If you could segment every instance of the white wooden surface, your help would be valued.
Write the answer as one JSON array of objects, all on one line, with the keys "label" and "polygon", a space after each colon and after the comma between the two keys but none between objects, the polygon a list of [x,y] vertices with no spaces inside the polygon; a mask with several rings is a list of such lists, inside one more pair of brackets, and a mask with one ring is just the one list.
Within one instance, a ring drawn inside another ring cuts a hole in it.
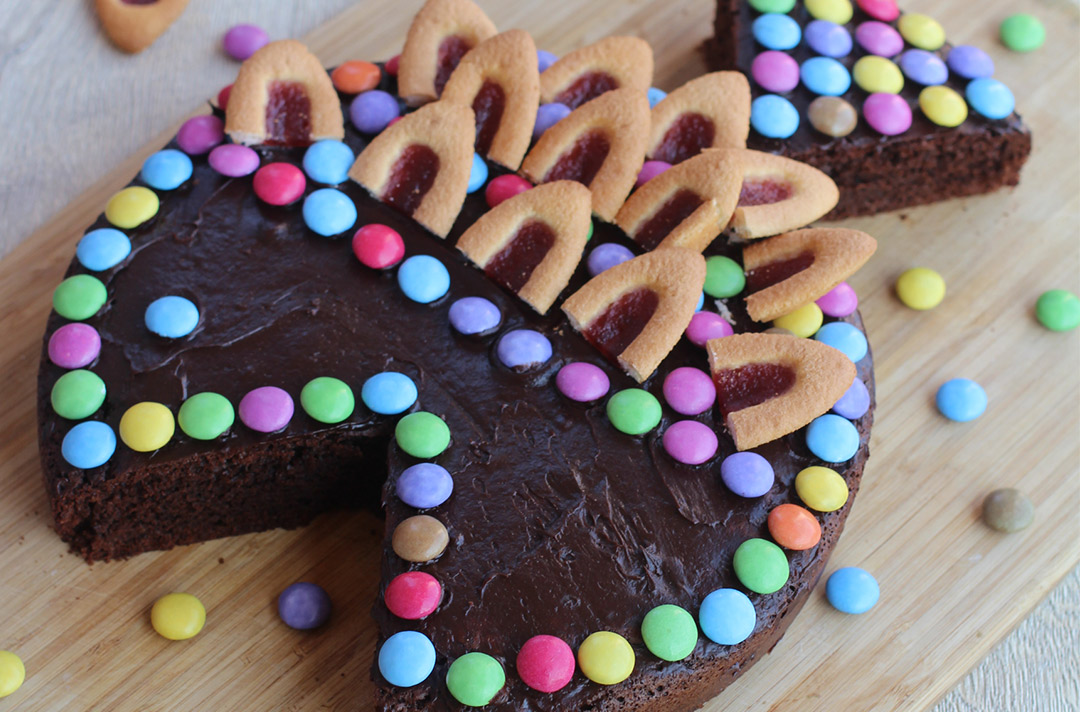
[{"label": "white wooden surface", "polygon": [[[143,54],[132,57],[113,50],[100,32],[88,0],[53,0],[46,2],[0,0],[0,257],[132,153],[232,80],[238,66],[219,48],[223,31],[237,22],[256,22],[277,39],[302,35],[353,4],[356,0],[228,0],[194,0],[176,25]],[[1024,623],[935,708],[935,712],[966,712],[976,710],[1080,710],[1080,570],[1073,572]],[[985,26],[969,33],[975,43],[992,43],[998,18],[986,17]],[[1038,13],[1040,2],[1021,2],[1016,7]],[[930,9],[930,0],[910,0],[907,7]],[[420,3],[402,2],[403,15]],[[1075,527],[1061,536],[1078,536],[1080,529]],[[679,22],[677,16],[662,18],[666,22]],[[0,648],[6,647],[0,628]],[[1073,4],[1075,0],[1047,4]],[[1075,66],[1062,69],[1075,73]]]}]

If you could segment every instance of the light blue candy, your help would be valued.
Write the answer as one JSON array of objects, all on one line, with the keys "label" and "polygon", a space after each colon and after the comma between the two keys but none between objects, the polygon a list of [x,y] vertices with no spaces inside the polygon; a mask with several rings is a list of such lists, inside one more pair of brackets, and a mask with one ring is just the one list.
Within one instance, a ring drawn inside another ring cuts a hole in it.
[{"label": "light blue candy", "polygon": [[647,91],[647,97],[649,102],[650,108],[654,108],[661,101],[667,96],[667,93],[660,89],[655,87],[650,87]]},{"label": "light blue candy", "polygon": [[397,277],[399,285],[405,295],[413,301],[424,304],[430,303],[442,297],[448,292],[450,284],[450,276],[444,265],[437,259],[428,255],[415,255],[405,260],[401,265],[398,271]]},{"label": "light blue candy", "polygon": [[348,172],[355,160],[355,156],[351,148],[341,141],[328,139],[319,141],[311,145],[304,154],[302,165],[305,172],[310,179],[316,182],[329,185],[337,185],[347,181]]},{"label": "light blue candy", "polygon": [[365,405],[372,411],[379,414],[390,415],[402,413],[416,402],[418,395],[417,387],[411,378],[404,374],[396,372],[383,372],[369,378],[362,386],[361,397]]},{"label": "light blue candy", "polygon": [[76,256],[80,263],[87,269],[93,271],[101,271],[111,269],[127,258],[131,251],[131,242],[125,234],[113,228],[101,228],[87,233],[81,238],[77,247]]},{"label": "light blue candy", "polygon": [[467,193],[471,194],[481,189],[486,183],[489,173],[487,165],[483,158],[478,154],[474,153],[470,170],[470,174],[467,189]]},{"label": "light blue candy", "polygon": [[832,413],[828,413],[817,418],[811,422],[806,431],[806,443],[811,452],[820,459],[832,463],[840,463],[851,459],[858,450],[860,440],[858,430],[850,421],[838,415]]},{"label": "light blue candy", "polygon": [[1010,89],[1000,81],[990,78],[980,78],[972,81],[968,84],[965,93],[967,101],[975,111],[987,118],[996,120],[1005,118],[1012,114],[1015,108],[1015,99]]},{"label": "light blue candy", "polygon": [[543,72],[544,71],[558,60],[558,56],[553,53],[545,50],[537,50],[538,66],[538,71]]},{"label": "light blue candy", "polygon": [[547,362],[552,357],[553,351],[550,340],[539,332],[526,329],[516,329],[508,332],[501,337],[496,350],[499,359],[506,367],[514,369],[526,369]]},{"label": "light blue candy", "polygon": [[787,138],[794,134],[799,125],[799,112],[790,101],[783,97],[772,94],[767,94],[758,97],[752,101],[751,124],[758,133],[769,138]]},{"label": "light blue candy", "polygon": [[857,567],[846,567],[836,570],[829,578],[826,585],[826,596],[832,606],[843,613],[854,614],[861,614],[867,612],[876,605],[880,596],[880,589],[877,581],[869,572]]},{"label": "light blue candy", "polygon": [[768,49],[777,50],[789,50],[798,46],[801,39],[801,30],[797,21],[785,14],[767,13],[760,16],[753,22],[752,27],[753,36],[757,42]]},{"label": "light blue candy", "polygon": [[863,333],[853,325],[846,322],[832,322],[822,326],[814,336],[815,340],[839,350],[856,363],[866,356],[868,349],[867,339]]},{"label": "light blue candy", "polygon": [[964,378],[957,378],[945,382],[938,390],[936,396],[936,404],[942,415],[956,422],[966,422],[976,419],[985,412],[988,401],[986,392],[979,384],[972,380]]},{"label": "light blue candy", "polygon": [[389,637],[380,649],[378,659],[379,672],[390,684],[400,687],[412,687],[424,681],[430,675],[434,668],[436,656],[435,648],[429,638],[422,633],[415,631],[401,631]]},{"label": "light blue candy", "polygon": [[74,467],[81,469],[90,469],[101,466],[111,458],[116,448],[116,436],[111,427],[101,421],[87,421],[75,425],[65,436],[62,442],[61,453],[65,460]]},{"label": "light blue candy", "polygon": [[149,305],[145,312],[145,324],[150,331],[158,335],[168,338],[179,338],[189,335],[197,326],[199,319],[199,313],[195,304],[186,298],[178,296],[165,296],[156,300]]},{"label": "light blue candy", "polygon": [[695,312],[699,312],[703,309],[705,300],[705,295],[703,291],[697,303],[695,308]]},{"label": "light blue candy", "polygon": [[327,237],[340,234],[354,226],[357,218],[357,210],[355,204],[345,193],[333,188],[323,188],[313,192],[305,198],[302,211],[305,223],[313,231],[322,236]]},{"label": "light blue candy", "polygon": [[801,65],[800,74],[802,82],[810,91],[823,96],[839,96],[843,94],[851,87],[851,75],[845,66],[837,60],[830,57],[814,57],[807,60]]},{"label": "light blue candy", "polygon": [[752,633],[756,624],[756,613],[753,605],[749,598],[739,590],[725,588],[713,591],[704,598],[699,610],[699,621],[702,631],[710,640],[723,645],[735,645],[747,639]]},{"label": "light blue candy", "polygon": [[173,149],[165,149],[149,156],[142,165],[141,176],[142,180],[150,187],[159,190],[172,190],[183,184],[193,175],[193,165],[191,159],[181,151]]}]

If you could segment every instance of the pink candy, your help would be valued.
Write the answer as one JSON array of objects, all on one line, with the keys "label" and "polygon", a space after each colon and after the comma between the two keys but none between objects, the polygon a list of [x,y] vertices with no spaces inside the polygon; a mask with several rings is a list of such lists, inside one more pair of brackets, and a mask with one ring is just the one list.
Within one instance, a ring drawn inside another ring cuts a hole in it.
[{"label": "pink candy", "polygon": [[512,197],[531,188],[532,184],[519,176],[512,174],[507,174],[495,178],[489,182],[485,190],[485,200],[491,208]]},{"label": "pink candy", "polygon": [[715,401],[716,395],[715,386],[710,376],[703,371],[693,367],[681,367],[673,370],[665,379],[663,385],[663,395],[671,408],[682,415],[697,415],[709,409]]},{"label": "pink candy", "polygon": [[662,439],[663,445],[666,451],[672,458],[681,463],[691,465],[697,465],[705,462],[714,456],[718,447],[718,439],[714,431],[702,422],[691,420],[684,420],[672,424],[664,433]]},{"label": "pink candy", "polygon": [[602,369],[592,364],[584,362],[572,362],[562,367],[556,377],[556,387],[567,397],[575,401],[582,402],[594,401],[606,395],[610,387],[610,382],[608,377]]},{"label": "pink candy", "polygon": [[187,120],[179,129],[176,139],[179,146],[184,152],[190,155],[201,155],[206,153],[224,140],[224,131],[223,122],[214,115],[202,115]]},{"label": "pink candy", "polygon": [[908,130],[912,123],[912,114],[910,106],[899,94],[876,93],[870,95],[863,104],[863,114],[868,124],[879,133],[889,136],[901,134]]},{"label": "pink candy", "polygon": [[853,288],[847,282],[843,282],[815,301],[824,314],[831,317],[840,318],[848,316],[858,308],[858,298]]},{"label": "pink candy", "polygon": [[88,325],[80,323],[70,323],[61,327],[50,337],[48,345],[48,355],[51,361],[58,366],[68,369],[75,369],[82,368],[92,363],[99,355],[101,348],[101,340],[97,330]]},{"label": "pink candy", "polygon": [[219,174],[230,177],[240,177],[249,175],[259,168],[260,160],[258,154],[251,148],[236,144],[226,144],[215,147],[208,156],[208,164]]},{"label": "pink candy", "polygon": [[223,39],[223,48],[232,58],[242,61],[247,59],[270,41],[268,33],[260,27],[250,24],[238,24],[227,31]]},{"label": "pink candy", "polygon": [[523,682],[531,688],[546,693],[556,692],[566,686],[572,678],[575,670],[575,660],[573,651],[565,641],[551,635],[537,635],[525,642],[518,654],[516,662],[517,671]]},{"label": "pink candy", "polygon": [[881,22],[871,21],[860,24],[856,30],[855,35],[856,40],[867,52],[884,57],[894,57],[904,49],[904,41],[898,31],[891,26]]},{"label": "pink candy", "polygon": [[704,348],[708,340],[733,335],[732,326],[717,313],[703,311],[694,314],[686,330],[686,334],[690,341],[696,345]]},{"label": "pink candy", "polygon": [[783,52],[770,50],[759,54],[754,58],[751,68],[753,78],[761,87],[771,92],[787,92],[792,90],[798,85],[800,78],[799,64],[789,55]]},{"label": "pink candy", "polygon": [[659,175],[671,167],[671,164],[664,161],[653,160],[645,161],[636,179],[635,186],[639,187],[643,185],[653,178]]},{"label": "pink candy", "polygon": [[253,189],[258,198],[269,204],[277,206],[283,206],[294,202],[302,196],[306,186],[306,179],[304,173],[295,165],[282,162],[276,162],[262,166],[255,174],[253,181]]},{"label": "pink candy", "polygon": [[405,249],[403,240],[399,233],[386,225],[372,223],[363,226],[356,231],[352,240],[352,249],[358,260],[364,265],[374,269],[385,269],[396,264],[404,257]]},{"label": "pink candy", "polygon": [[287,426],[294,412],[294,403],[290,395],[282,389],[272,386],[265,386],[250,391],[241,399],[238,409],[240,419],[247,427],[258,432],[269,433],[279,431]]},{"label": "pink candy", "polygon": [[868,15],[877,20],[885,22],[890,22],[897,19],[900,13],[897,4],[894,0],[856,0],[858,6]]}]

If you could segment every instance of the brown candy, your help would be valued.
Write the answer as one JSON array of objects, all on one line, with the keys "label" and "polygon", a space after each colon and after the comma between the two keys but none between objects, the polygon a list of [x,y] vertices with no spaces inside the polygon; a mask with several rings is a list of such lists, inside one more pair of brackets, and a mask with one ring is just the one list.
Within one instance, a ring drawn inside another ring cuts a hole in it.
[{"label": "brown candy", "polygon": [[439,520],[427,515],[417,515],[401,521],[395,529],[392,538],[392,547],[395,553],[404,560],[415,563],[423,563],[439,557],[445,550],[449,542],[447,529]]},{"label": "brown candy", "polygon": [[855,128],[858,122],[856,109],[848,102],[838,97],[828,96],[820,96],[812,101],[808,107],[808,117],[811,124],[816,130],[826,135],[838,138],[849,135]]},{"label": "brown candy", "polygon": [[1034,508],[1030,499],[1016,488],[1002,488],[994,491],[987,495],[983,502],[983,518],[985,523],[994,530],[1005,533],[1014,533],[1026,528],[1034,521]]}]

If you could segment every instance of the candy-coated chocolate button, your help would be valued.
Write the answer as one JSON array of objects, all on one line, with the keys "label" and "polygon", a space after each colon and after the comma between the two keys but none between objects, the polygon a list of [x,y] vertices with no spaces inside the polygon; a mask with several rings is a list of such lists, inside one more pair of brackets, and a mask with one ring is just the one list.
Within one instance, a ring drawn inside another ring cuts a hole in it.
[{"label": "candy-coated chocolate button", "polygon": [[712,641],[722,645],[735,645],[747,639],[752,633],[756,624],[756,612],[750,599],[742,592],[736,589],[725,588],[713,591],[704,598],[699,609],[699,622],[703,633]]},{"label": "candy-coated chocolate button", "polygon": [[895,0],[856,0],[857,4],[866,14],[875,19],[885,22],[890,22],[898,18],[900,13]]},{"label": "candy-coated chocolate button", "polygon": [[902,273],[897,280],[895,287],[897,295],[906,306],[918,310],[927,310],[936,307],[943,301],[946,291],[945,281],[940,274],[933,270],[919,267],[909,269]]},{"label": "candy-coated chocolate button", "polygon": [[260,162],[259,155],[249,147],[236,144],[227,144],[215,147],[208,156],[208,162],[211,168],[220,174],[229,177],[242,177],[252,174],[259,168]]},{"label": "candy-coated chocolate button", "polygon": [[830,346],[842,352],[850,359],[856,363],[866,356],[868,349],[867,339],[861,331],[851,324],[844,322],[832,322],[821,327],[814,335],[814,339]]},{"label": "candy-coated chocolate button", "polygon": [[101,345],[101,340],[97,330],[88,325],[80,323],[70,323],[62,326],[50,337],[48,345],[48,354],[51,361],[58,366],[68,369],[82,368],[93,363],[100,353]]},{"label": "candy-coated chocolate button", "polygon": [[776,507],[769,513],[767,522],[770,534],[777,544],[787,549],[799,551],[809,549],[817,545],[821,537],[821,527],[815,516],[806,509],[795,504],[785,503]]},{"label": "candy-coated chocolate button", "polygon": [[868,124],[875,130],[883,135],[890,136],[902,134],[911,127],[913,117],[911,109],[906,100],[895,94],[876,93],[868,96],[863,105],[863,114]]},{"label": "candy-coated chocolate button", "polygon": [[437,464],[424,462],[414,465],[404,470],[395,485],[395,490],[399,498],[408,505],[420,509],[426,509],[439,506],[449,498],[453,490],[453,478],[445,468]]},{"label": "candy-coated chocolate button", "polygon": [[378,224],[368,224],[357,230],[352,239],[352,249],[358,260],[366,266],[375,269],[385,269],[396,264],[404,257],[405,251],[404,243],[399,233],[386,225]]},{"label": "candy-coated chocolate button", "polygon": [[216,99],[216,106],[225,112],[227,109],[228,100],[231,95],[233,84],[229,84],[222,88],[218,93]]},{"label": "candy-coated chocolate button", "polygon": [[815,302],[811,302],[773,321],[774,326],[789,330],[797,337],[808,338],[814,335],[823,324],[823,314],[819,306]]},{"label": "candy-coated chocolate button", "polygon": [[187,593],[170,593],[158,599],[151,608],[151,623],[156,632],[163,637],[175,641],[190,639],[196,635],[203,629],[206,619],[206,611],[199,598]]},{"label": "candy-coated chocolate button", "polygon": [[523,178],[514,174],[506,174],[492,179],[488,184],[485,190],[485,199],[489,207],[494,207],[506,200],[531,188],[532,184]]},{"label": "candy-coated chocolate button", "polygon": [[849,421],[839,415],[828,413],[817,418],[809,424],[806,430],[806,443],[811,452],[817,457],[827,462],[834,463],[844,462],[853,458],[859,448],[860,438],[857,428]]},{"label": "candy-coated chocolate button", "polygon": [[782,588],[789,578],[789,567],[786,555],[775,543],[759,538],[753,538],[745,541],[736,549],[733,560],[733,566],[736,576],[742,585],[755,593],[764,594],[774,593]]},{"label": "candy-coated chocolate button", "polygon": [[821,512],[830,512],[840,509],[847,501],[850,492],[845,482],[839,474],[830,468],[819,466],[813,466],[802,469],[797,475],[795,482],[798,497],[811,509]]},{"label": "candy-coated chocolate button", "polygon": [[849,614],[861,614],[867,612],[877,604],[880,596],[879,586],[875,578],[863,569],[856,567],[846,567],[837,570],[830,575],[826,585],[826,595],[831,605],[839,611]]},{"label": "candy-coated chocolate button", "polygon": [[859,24],[855,34],[856,41],[869,53],[884,57],[892,57],[900,53],[904,47],[904,40],[892,26],[878,21],[870,21]]},{"label": "candy-coated chocolate button", "polygon": [[106,387],[104,381],[96,374],[90,371],[81,369],[67,372],[55,382],[51,392],[51,404],[55,412],[62,417],[71,420],[80,420],[88,417],[98,410],[104,402],[106,395]]},{"label": "candy-coated chocolate button", "polygon": [[470,335],[482,334],[498,327],[501,322],[501,313],[496,305],[488,299],[481,297],[466,297],[456,300],[450,307],[448,315],[451,326],[461,334]]},{"label": "candy-coated chocolate button", "polygon": [[624,637],[616,633],[607,631],[600,631],[590,634],[578,648],[578,664],[583,674],[592,681],[604,685],[614,685],[628,678],[632,672],[635,664],[635,655],[632,647]]},{"label": "candy-coated chocolate button", "polygon": [[544,133],[553,126],[571,113],[571,109],[567,105],[556,102],[540,105],[537,111],[537,115],[533,130],[533,139],[537,139]]},{"label": "candy-coated chocolate button", "polygon": [[543,49],[537,49],[538,71],[542,73],[544,71],[558,60],[558,56],[551,52]]},{"label": "candy-coated chocolate button", "polygon": [[699,296],[699,298],[695,306],[695,313],[700,311],[704,308],[705,300],[705,295],[703,291]]},{"label": "candy-coated chocolate button", "polygon": [[87,233],[80,239],[76,252],[76,257],[85,268],[92,271],[102,271],[110,269],[121,263],[131,253],[131,243],[128,237],[118,230],[110,228],[100,228]]},{"label": "candy-coated chocolate button", "polygon": [[467,186],[467,193],[471,194],[476,192],[483,187],[487,180],[489,173],[487,165],[483,158],[479,154],[474,153],[470,168],[470,174]]},{"label": "candy-coated chocolate button", "polygon": [[172,295],[156,299],[147,308],[144,315],[145,326],[153,333],[166,338],[181,338],[192,333],[199,322],[199,312],[194,303],[183,297]]},{"label": "candy-coated chocolate button", "polygon": [[936,404],[940,413],[951,420],[958,422],[966,422],[976,419],[985,412],[988,400],[985,390],[975,381],[964,378],[956,378],[946,382],[939,387],[936,396]]},{"label": "candy-coated chocolate button", "polygon": [[769,462],[761,455],[751,452],[737,452],[725,458],[721,465],[721,478],[728,489],[739,496],[749,498],[762,496],[771,490],[775,480],[774,470]]},{"label": "candy-coated chocolate button", "polygon": [[806,42],[815,52],[826,57],[839,58],[847,56],[853,48],[853,43],[851,35],[845,27],[836,23],[825,20],[815,20],[806,25],[805,34]]},{"label": "candy-coated chocolate button", "polygon": [[936,53],[918,49],[912,49],[904,52],[899,58],[899,65],[905,76],[909,79],[925,86],[938,85],[946,83],[949,73],[948,68]]},{"label": "candy-coated chocolate button", "polygon": [[845,100],[838,97],[821,96],[816,98],[809,104],[807,112],[808,118],[814,129],[826,135],[834,137],[842,137],[848,135],[855,129],[858,120],[857,113],[853,106]]},{"label": "candy-coated chocolate button", "polygon": [[946,127],[957,127],[965,121],[968,113],[967,105],[962,96],[954,90],[946,86],[928,86],[919,93],[919,106],[923,113],[935,124]]},{"label": "candy-coated chocolate button", "polygon": [[353,392],[347,384],[337,378],[322,376],[311,380],[303,387],[300,398],[302,407],[309,416],[322,423],[333,424],[341,422],[348,418],[353,412],[355,404]]},{"label": "candy-coated chocolate button", "polygon": [[404,560],[415,563],[424,563],[439,557],[445,550],[449,542],[448,532],[442,522],[428,515],[415,515],[404,520],[397,525],[392,536],[392,547],[395,553]]},{"label": "candy-coated chocolate button", "polygon": [[1052,289],[1041,294],[1036,303],[1036,317],[1044,327],[1053,331],[1068,331],[1080,326],[1080,297],[1064,289]]},{"label": "candy-coated chocolate button", "polygon": [[664,91],[656,87],[650,87],[646,93],[648,101],[649,101],[650,109],[653,108],[663,100],[668,95]]},{"label": "candy-coated chocolate button", "polygon": [[661,420],[662,410],[659,402],[651,393],[639,388],[630,388],[618,392],[611,397],[607,403],[606,410],[609,419],[614,427],[621,432],[632,435],[641,435],[648,432],[657,426]]},{"label": "candy-coated chocolate button", "polygon": [[824,20],[843,25],[850,21],[853,15],[853,8],[849,0],[805,0],[804,4],[810,15],[816,19]]},{"label": "candy-coated chocolate button", "polygon": [[[791,56],[783,52],[768,50],[757,55],[752,62],[751,71],[754,80],[767,91],[774,92],[789,92],[797,86],[799,79],[799,65]],[[639,176],[639,183],[646,182]]]},{"label": "candy-coated chocolate button", "polygon": [[515,329],[506,333],[500,338],[496,350],[496,354],[500,362],[507,367],[519,371],[524,371],[546,363],[552,356],[553,351],[550,340],[538,331],[527,329]]},{"label": "candy-coated chocolate button", "polygon": [[733,335],[733,328],[726,320],[717,313],[703,311],[693,315],[686,331],[687,338],[697,346],[704,348],[709,340],[716,338],[721,338]]},{"label": "candy-coated chocolate button", "polygon": [[853,288],[846,282],[842,282],[824,295],[816,300],[824,315],[836,318],[842,318],[854,313],[858,306],[858,298]]},{"label": "candy-coated chocolate button", "polygon": [[336,89],[340,92],[348,94],[356,94],[376,88],[381,80],[381,72],[378,66],[370,62],[355,60],[351,60],[343,63],[334,69],[331,73],[331,79]]},{"label": "candy-coated chocolate button", "polygon": [[442,598],[442,588],[438,580],[429,574],[417,571],[410,571],[398,575],[389,583],[384,594],[384,600],[388,609],[394,615],[407,620],[419,620],[429,615],[436,610]]},{"label": "candy-coated chocolate button", "polygon": [[75,425],[64,437],[61,447],[62,457],[72,466],[81,469],[91,469],[101,466],[111,458],[116,449],[116,437],[111,427],[100,421],[87,421]]},{"label": "candy-coated chocolate button", "polygon": [[251,24],[239,24],[230,28],[223,37],[223,47],[226,53],[238,61],[244,61],[270,42],[269,34],[259,26]]},{"label": "candy-coated chocolate button", "polygon": [[346,181],[348,177],[348,172],[355,160],[355,156],[351,148],[342,141],[325,139],[312,144],[305,152],[302,163],[304,171],[312,181],[329,185],[337,185]]},{"label": "candy-coated chocolate button", "polygon": [[981,78],[970,81],[965,90],[965,95],[968,102],[973,109],[984,117],[996,120],[1005,118],[1012,114],[1015,108],[1015,99],[1008,87],[996,79],[988,78]]},{"label": "candy-coated chocolate button", "polygon": [[386,61],[384,65],[384,69],[390,76],[397,76],[399,68],[400,54],[393,56]]},{"label": "candy-coated chocolate button", "polygon": [[365,405],[373,412],[386,415],[401,414],[416,402],[418,394],[417,387],[411,378],[404,374],[396,372],[384,372],[375,375],[366,380],[362,387],[361,398]]},{"label": "candy-coated chocolate button", "polygon": [[838,96],[844,93],[850,88],[851,76],[845,66],[837,60],[830,57],[813,57],[802,63],[800,70],[800,77],[802,82],[808,89],[816,94],[830,96]]},{"label": "candy-coated chocolate button", "polygon": [[193,174],[193,165],[191,159],[184,152],[173,149],[165,149],[149,156],[144,162],[140,174],[143,181],[152,188],[166,191],[175,189],[186,182]]},{"label": "candy-coated chocolate button", "polygon": [[1000,34],[1002,41],[1007,48],[1019,52],[1030,52],[1041,47],[1045,39],[1045,28],[1039,19],[1033,15],[1025,13],[1016,13],[1004,19],[1000,26]]},{"label": "candy-coated chocolate button", "polygon": [[136,404],[127,409],[121,418],[119,425],[120,439],[131,449],[138,452],[150,452],[158,449],[167,444],[174,434],[175,422],[171,412],[164,404],[144,401]]},{"label": "candy-coated chocolate button", "polygon": [[448,292],[450,284],[450,276],[445,266],[435,257],[428,255],[414,255],[403,262],[398,270],[397,277],[398,283],[405,296],[411,300],[423,304],[427,304],[438,300]]},{"label": "candy-coated chocolate button", "polygon": [[643,641],[650,652],[665,661],[676,661],[683,660],[692,653],[696,646],[698,638],[697,625],[692,615],[682,607],[670,604],[663,604],[652,609],[645,615],[641,628]]},{"label": "candy-coated chocolate button", "polygon": [[14,653],[4,650],[0,650],[0,698],[7,697],[19,689],[25,680],[25,668],[21,659]]},{"label": "candy-coated chocolate button", "polygon": [[333,188],[324,188],[315,191],[308,195],[303,204],[302,213],[306,225],[314,232],[322,236],[327,237],[340,234],[352,228],[357,218],[357,209],[352,200],[343,192]]},{"label": "candy-coated chocolate button", "polygon": [[145,187],[139,186],[132,186],[123,189],[111,197],[105,208],[105,216],[108,221],[117,227],[128,229],[133,229],[151,219],[157,214],[159,207],[159,199],[153,191]]},{"label": "candy-coated chocolate button", "polygon": [[349,113],[351,121],[358,131],[368,134],[376,134],[384,130],[392,120],[400,116],[400,109],[397,99],[392,95],[384,91],[376,89],[358,94],[350,105]]},{"label": "candy-coated chocolate button", "polygon": [[989,493],[983,501],[982,512],[984,522],[994,530],[1004,533],[1013,533],[1027,528],[1034,520],[1034,506],[1030,499],[1016,488],[1002,488]]},{"label": "candy-coated chocolate button", "polygon": [[902,37],[909,43],[918,48],[926,50],[938,50],[945,42],[945,32],[942,26],[935,20],[927,15],[916,13],[905,13],[898,19],[897,26]]},{"label": "candy-coated chocolate button", "polygon": [[418,411],[405,416],[399,420],[395,428],[395,436],[399,447],[408,454],[421,459],[430,459],[439,455],[448,447],[450,440],[450,431],[445,422],[438,416],[432,413],[424,411]]},{"label": "candy-coated chocolate button", "polygon": [[991,77],[994,72],[994,63],[988,54],[979,48],[971,45],[959,45],[950,49],[947,58],[948,68],[958,75],[967,79],[974,79]]},{"label": "candy-coated chocolate button", "polygon": [[665,161],[653,160],[649,160],[644,162],[635,182],[635,187],[640,187],[667,170],[671,168],[671,164]]},{"label": "candy-coated chocolate button", "polygon": [[796,3],[795,0],[749,0],[750,6],[755,10],[761,13],[788,13],[793,9]]},{"label": "candy-coated chocolate button", "polygon": [[903,74],[898,66],[890,60],[883,57],[869,55],[860,58],[855,64],[852,70],[856,84],[867,93],[882,93],[897,94],[902,90],[904,83]]},{"label": "candy-coated chocolate button", "polygon": [[98,279],[90,275],[80,274],[68,278],[61,282],[54,291],[53,298],[53,308],[60,316],[75,321],[85,320],[95,315],[107,301],[107,291],[103,283]]},{"label": "candy-coated chocolate button", "polygon": [[752,22],[752,33],[756,41],[767,49],[776,50],[789,50],[797,47],[801,39],[801,29],[797,21],[785,14],[769,13],[761,15]]},{"label": "candy-coated chocolate button", "polygon": [[279,431],[287,426],[294,413],[294,403],[290,395],[282,389],[272,386],[265,386],[254,389],[246,394],[240,401],[238,410],[241,421],[249,428],[258,432],[268,433]]},{"label": "candy-coated chocolate button", "polygon": [[746,279],[742,266],[730,258],[714,254],[706,259],[706,278],[704,284],[704,291],[708,296],[716,298],[725,298],[738,295],[745,287]]},{"label": "candy-coated chocolate button", "polygon": [[454,660],[447,671],[446,684],[452,696],[463,705],[470,707],[482,707],[488,704],[502,688],[505,684],[505,674],[501,665],[495,658],[481,652],[470,652]]},{"label": "candy-coated chocolate button", "polygon": [[857,376],[850,387],[833,406],[832,411],[849,420],[855,420],[865,415],[869,408],[871,399],[867,387]]},{"label": "candy-coated chocolate button", "polygon": [[378,656],[378,665],[380,673],[387,682],[398,687],[412,687],[426,680],[433,670],[436,662],[436,651],[429,638],[422,633],[415,631],[401,631],[389,637],[380,648]]},{"label": "candy-coated chocolate button", "polygon": [[718,439],[714,431],[707,425],[698,421],[690,420],[683,420],[672,424],[665,431],[662,438],[662,443],[665,450],[672,458],[678,462],[689,465],[699,465],[711,459],[716,453],[718,446]]},{"label": "candy-coated chocolate button", "polygon": [[662,389],[664,397],[672,409],[683,415],[697,415],[711,408],[716,399],[716,391],[714,383],[709,375],[700,369],[692,367],[679,367],[670,372],[665,378]]},{"label": "candy-coated chocolate button", "polygon": [[562,394],[574,401],[583,402],[588,402],[596,400],[606,395],[610,387],[610,381],[606,373],[599,367],[593,364],[584,362],[572,362],[563,366],[559,371],[556,377],[556,385]]},{"label": "candy-coated chocolate button", "polygon": [[751,125],[760,134],[769,138],[787,138],[794,134],[799,124],[799,112],[788,99],[774,94],[765,94],[753,100],[751,110]]},{"label": "candy-coated chocolate button", "polygon": [[593,248],[587,259],[587,267],[591,276],[595,276],[634,257],[633,253],[626,247],[617,243],[605,243]]},{"label": "candy-coated chocolate button", "polygon": [[203,392],[194,395],[185,400],[178,411],[177,420],[182,431],[191,438],[198,440],[213,440],[223,435],[234,424],[235,412],[229,400],[220,394],[212,392]]},{"label": "candy-coated chocolate button", "polygon": [[258,198],[271,205],[282,206],[295,202],[302,196],[306,186],[306,179],[303,172],[296,166],[288,163],[274,162],[263,166],[256,171],[253,181],[253,189]]},{"label": "candy-coated chocolate button", "polygon": [[277,604],[279,616],[286,625],[296,630],[308,630],[320,627],[329,619],[332,609],[331,600],[325,590],[316,584],[308,582],[298,582],[289,586],[279,595]]},{"label": "candy-coated chocolate button", "polygon": [[523,682],[531,688],[544,693],[556,692],[566,686],[572,678],[576,667],[573,651],[564,640],[549,635],[537,635],[526,641],[519,652],[516,661],[516,668]]},{"label": "candy-coated chocolate button", "polygon": [[221,119],[212,115],[201,115],[187,120],[179,129],[176,140],[181,150],[190,155],[201,155],[207,153],[214,147],[222,143],[224,139],[224,125]]}]

